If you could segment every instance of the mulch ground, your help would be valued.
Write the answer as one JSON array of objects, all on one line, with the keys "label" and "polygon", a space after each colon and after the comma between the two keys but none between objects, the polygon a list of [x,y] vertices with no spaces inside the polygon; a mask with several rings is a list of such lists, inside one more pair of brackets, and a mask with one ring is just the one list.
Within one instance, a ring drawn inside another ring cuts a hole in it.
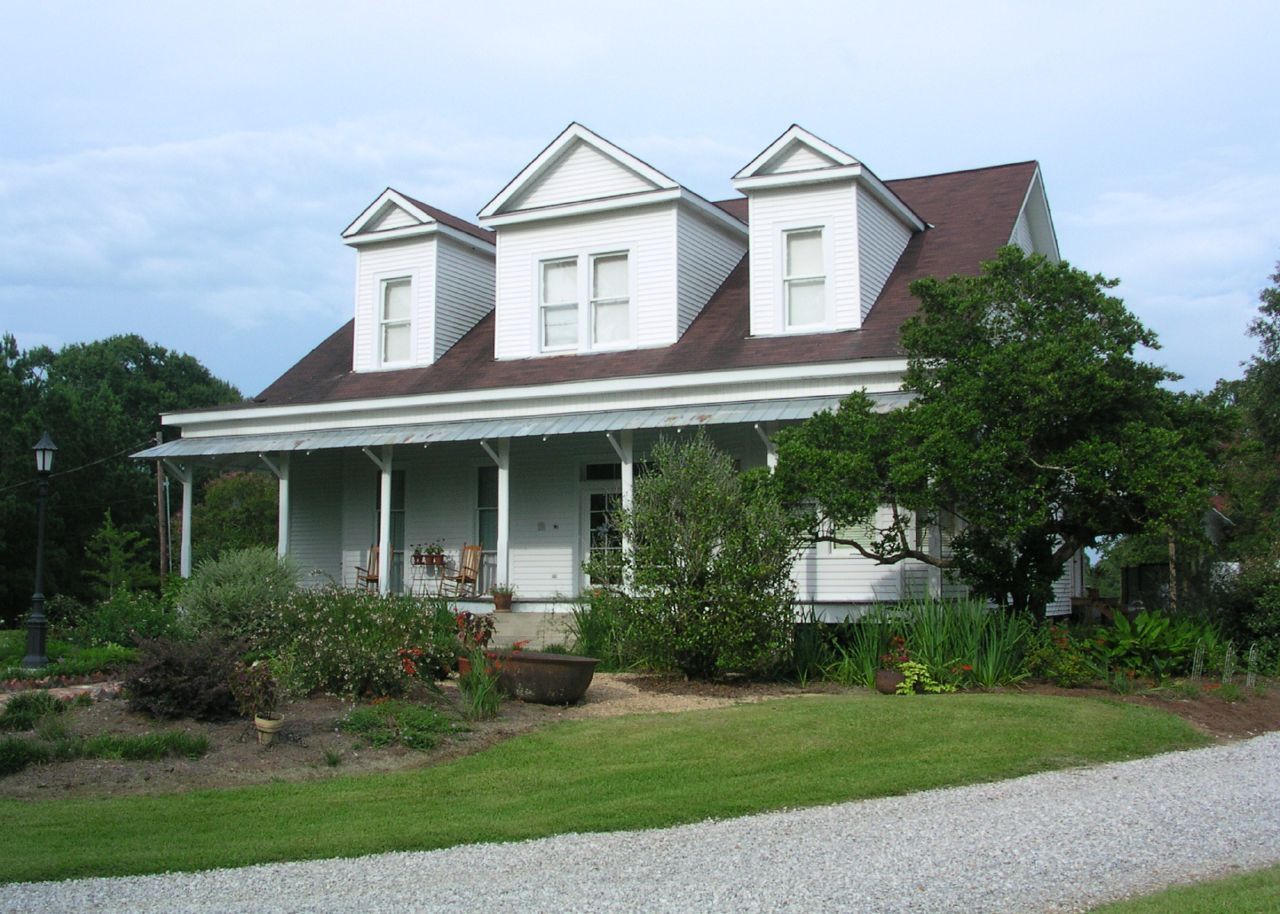
[{"label": "mulch ground", "polygon": [[[207,735],[211,749],[203,758],[136,762],[84,759],[66,763],[36,766],[0,779],[0,796],[23,799],[151,794],[283,781],[301,781],[426,767],[482,750],[517,735],[562,720],[623,714],[685,711],[808,694],[859,691],[820,681],[803,687],[785,683],[689,682],[678,676],[598,674],[584,703],[572,708],[548,707],[513,701],[504,702],[496,720],[465,723],[465,730],[443,736],[436,748],[423,752],[396,746],[375,749],[358,745],[356,738],[338,729],[338,723],[354,705],[328,696],[293,702],[282,709],[287,724],[271,747],[260,746],[251,723],[241,720],[223,723],[159,722],[129,711],[125,700],[106,696],[67,715],[72,736],[102,733],[132,734],[171,729]],[[1174,713],[1218,739],[1240,739],[1280,728],[1280,684],[1268,682],[1263,690],[1242,690],[1242,700],[1226,702],[1211,689],[1192,699],[1164,694],[1118,694],[1098,687],[1068,690],[1040,684],[1019,686],[1015,691],[1141,704]],[[456,708],[456,685],[445,683],[444,705]]]}]

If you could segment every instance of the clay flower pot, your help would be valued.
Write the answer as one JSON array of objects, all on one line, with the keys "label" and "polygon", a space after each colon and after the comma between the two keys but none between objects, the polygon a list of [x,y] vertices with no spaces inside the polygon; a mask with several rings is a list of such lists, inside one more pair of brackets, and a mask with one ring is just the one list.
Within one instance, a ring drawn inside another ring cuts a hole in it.
[{"label": "clay flower pot", "polygon": [[898,685],[905,681],[904,674],[896,670],[881,669],[876,671],[875,680],[875,687],[877,691],[883,694],[890,695],[896,694],[896,690]]},{"label": "clay flower pot", "polygon": [[255,715],[254,724],[260,745],[270,745],[283,725],[283,717],[277,713],[265,716]]}]

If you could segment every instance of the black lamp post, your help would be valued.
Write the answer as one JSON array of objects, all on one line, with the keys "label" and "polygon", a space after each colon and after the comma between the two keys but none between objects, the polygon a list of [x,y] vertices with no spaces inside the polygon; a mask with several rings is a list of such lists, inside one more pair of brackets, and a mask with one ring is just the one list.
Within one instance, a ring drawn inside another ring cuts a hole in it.
[{"label": "black lamp post", "polygon": [[24,668],[40,668],[49,664],[46,654],[47,620],[44,610],[45,599],[43,592],[45,508],[48,492],[48,483],[53,464],[54,454],[57,448],[46,430],[33,449],[35,453],[37,476],[37,542],[35,578],[31,612],[27,624],[26,655],[21,663]]}]

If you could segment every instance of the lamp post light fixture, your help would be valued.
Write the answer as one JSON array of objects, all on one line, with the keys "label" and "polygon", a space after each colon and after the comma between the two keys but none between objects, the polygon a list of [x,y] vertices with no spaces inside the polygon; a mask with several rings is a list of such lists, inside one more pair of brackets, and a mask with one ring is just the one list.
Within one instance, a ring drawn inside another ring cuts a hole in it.
[{"label": "lamp post light fixture", "polygon": [[35,578],[31,612],[27,622],[26,655],[21,663],[24,668],[40,668],[47,665],[46,644],[48,623],[44,610],[45,599],[43,591],[45,509],[56,446],[46,430],[34,447],[37,476],[37,530]]}]

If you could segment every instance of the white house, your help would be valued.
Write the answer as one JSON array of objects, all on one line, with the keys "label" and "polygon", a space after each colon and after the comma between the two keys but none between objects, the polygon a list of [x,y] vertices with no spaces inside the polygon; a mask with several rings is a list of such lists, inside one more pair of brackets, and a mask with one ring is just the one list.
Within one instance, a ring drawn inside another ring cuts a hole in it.
[{"label": "white house", "polygon": [[[584,589],[583,560],[593,550],[621,547],[604,525],[610,508],[628,499],[635,467],[658,437],[703,429],[746,468],[773,462],[773,433],[863,389],[887,409],[904,402],[899,327],[916,307],[906,288],[915,277],[972,272],[1009,242],[1057,258],[1057,244],[1039,167],[1031,162],[883,182],[858,159],[795,125],[788,129],[732,178],[742,196],[712,203],[576,122],[564,130],[481,210],[477,226],[388,188],[342,234],[355,253],[354,317],[250,402],[164,416],[182,436],[136,455],[164,462],[185,484],[184,510],[189,508],[193,465],[266,466],[280,478],[279,548],[304,568],[349,584],[379,542],[382,589],[427,587],[410,560],[412,544],[440,540],[454,560],[465,542],[484,545],[486,583],[514,584],[520,609],[551,610]],[[879,566],[849,550],[821,543],[803,555],[793,572],[801,599],[833,614],[859,603],[951,589],[935,570],[919,563]],[[1077,568],[1060,585],[1062,603],[1081,587]],[[190,568],[189,525],[184,525],[183,573]]]}]

